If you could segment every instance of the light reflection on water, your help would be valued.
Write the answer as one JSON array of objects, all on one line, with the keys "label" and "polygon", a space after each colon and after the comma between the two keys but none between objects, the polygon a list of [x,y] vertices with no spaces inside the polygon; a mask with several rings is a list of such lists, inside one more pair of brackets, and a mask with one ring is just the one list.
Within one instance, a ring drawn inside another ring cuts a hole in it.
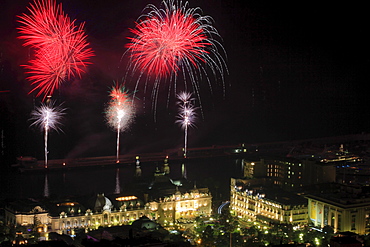
[{"label": "light reflection on water", "polygon": [[[2,180],[1,198],[35,198],[44,196],[45,184],[45,177],[47,174],[48,190],[49,195],[65,196],[68,195],[87,195],[93,193],[102,193],[109,194],[114,193],[116,186],[116,168],[119,167],[119,180],[122,187],[133,181],[135,172],[135,163],[130,164],[121,164],[102,167],[97,167],[78,169],[73,169],[40,171],[19,173],[15,172],[2,176]],[[238,177],[242,176],[242,159],[234,157],[216,157],[198,160],[187,160],[185,164],[187,179],[194,182],[200,186],[211,179],[219,183],[219,192],[226,201],[228,196],[230,177]],[[141,163],[142,177],[149,179],[153,176],[156,167],[162,167],[163,162],[155,162],[151,163]],[[174,179],[182,177],[181,169],[183,163],[169,160],[170,172],[170,177]]]}]

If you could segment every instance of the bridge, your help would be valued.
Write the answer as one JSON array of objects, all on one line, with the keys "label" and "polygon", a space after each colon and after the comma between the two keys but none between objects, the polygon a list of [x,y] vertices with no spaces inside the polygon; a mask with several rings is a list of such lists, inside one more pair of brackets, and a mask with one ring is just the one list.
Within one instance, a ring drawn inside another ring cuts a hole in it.
[{"label": "bridge", "polygon": [[[45,168],[44,160],[38,160],[33,157],[17,157],[17,164],[12,165],[13,168],[17,168],[22,171],[27,171],[47,169],[55,169],[78,168],[101,166],[107,166],[121,164],[133,164],[138,160],[141,162],[162,162],[166,159],[177,160],[184,160],[183,151],[182,149],[170,149],[155,153],[133,154],[119,155],[119,163],[116,156],[87,157],[85,158],[69,158],[48,160],[47,168]],[[247,150],[242,143],[237,145],[219,146],[214,145],[214,146],[207,147],[191,148],[187,149],[187,155],[186,159],[192,159],[223,156],[241,154],[247,152]]]}]

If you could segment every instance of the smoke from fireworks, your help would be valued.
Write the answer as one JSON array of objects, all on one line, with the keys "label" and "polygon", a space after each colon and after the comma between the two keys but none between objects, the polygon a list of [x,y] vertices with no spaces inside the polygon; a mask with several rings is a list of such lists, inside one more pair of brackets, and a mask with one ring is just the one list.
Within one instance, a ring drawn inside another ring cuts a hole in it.
[{"label": "smoke from fireworks", "polygon": [[179,108],[178,117],[177,115],[178,120],[175,122],[178,123],[184,130],[184,156],[186,159],[187,155],[187,146],[188,128],[191,127],[195,127],[194,123],[196,118],[196,109],[191,102],[195,100],[192,97],[192,93],[182,92],[181,93],[177,95]]},{"label": "smoke from fireworks", "polygon": [[[199,83],[203,73],[210,86],[210,83],[205,65],[211,70],[215,77],[218,72],[223,80],[223,74],[226,69],[226,64],[219,50],[225,53],[223,47],[216,38],[220,38],[218,31],[212,25],[214,20],[209,16],[201,16],[201,8],[188,8],[188,2],[173,0],[162,0],[163,8],[158,8],[150,3],[146,8],[149,12],[140,16],[135,28],[130,31],[136,36],[127,38],[131,41],[126,46],[128,50],[131,60],[129,69],[134,73],[139,70],[140,76],[135,87],[137,87],[141,77],[145,73],[149,77],[154,77],[155,81],[153,97],[157,100],[159,87],[159,83],[162,78],[169,77],[176,80],[176,76],[180,70],[185,78],[189,78],[199,98]],[[174,87],[176,91],[176,82]]]},{"label": "smoke from fireworks", "polygon": [[120,137],[120,133],[127,129],[132,121],[134,116],[134,109],[132,101],[129,94],[128,90],[126,90],[124,86],[118,86],[118,84],[110,90],[110,95],[111,99],[108,105],[106,112],[106,116],[108,124],[117,131],[117,150],[116,159],[117,163],[119,163],[119,155]]},{"label": "smoke from fireworks", "polygon": [[41,103],[41,107],[37,107],[31,112],[31,116],[30,120],[34,122],[30,126],[39,126],[40,130],[44,132],[44,143],[45,163],[45,169],[48,165],[48,134],[50,130],[56,130],[56,131],[60,130],[61,121],[66,109],[61,106],[55,106],[55,101],[51,101],[47,103]]},{"label": "smoke from fireworks", "polygon": [[81,78],[81,75],[86,72],[87,65],[91,62],[87,62],[94,54],[87,41],[87,37],[84,32],[84,22],[77,27],[75,20],[71,20],[68,16],[64,14],[61,3],[57,6],[54,0],[46,0],[36,1],[28,7],[29,15],[25,14],[20,16],[18,21],[22,26],[18,28],[20,34],[19,38],[24,40],[24,46],[29,46],[34,49],[34,58],[30,60],[28,64],[23,66],[27,69],[28,79],[34,87],[29,93],[38,90],[37,97],[43,94],[44,98],[49,95],[52,95],[55,90],[59,88],[60,84],[75,77]]}]

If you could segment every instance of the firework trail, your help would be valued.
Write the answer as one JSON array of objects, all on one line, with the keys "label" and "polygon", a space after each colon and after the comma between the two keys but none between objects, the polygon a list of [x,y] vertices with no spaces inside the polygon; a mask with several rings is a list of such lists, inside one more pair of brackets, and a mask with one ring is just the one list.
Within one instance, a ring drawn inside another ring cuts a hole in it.
[{"label": "firework trail", "polygon": [[[186,77],[191,82],[191,86],[200,98],[199,92],[200,88],[199,81],[203,80],[203,74],[211,90],[212,89],[209,77],[207,71],[211,70],[216,79],[218,73],[224,85],[223,73],[227,70],[225,61],[221,53],[226,54],[221,43],[216,39],[220,39],[220,35],[213,25],[213,19],[209,16],[201,16],[201,8],[188,8],[188,2],[173,0],[162,0],[163,9],[150,4],[146,6],[147,13],[139,17],[135,28],[130,30],[134,35],[134,37],[127,37],[130,41],[126,46],[130,59],[129,71],[132,71],[132,75],[139,71],[139,76],[136,83],[135,92],[144,73],[147,77],[146,85],[150,77],[155,77],[152,95],[154,109],[158,98],[159,84],[162,79],[167,78],[171,81],[174,81],[174,89],[176,93],[176,79],[179,72],[182,72],[186,89]],[[171,91],[171,83],[169,87]]]},{"label": "firework trail", "polygon": [[34,125],[39,127],[41,131],[44,131],[44,143],[45,163],[45,168],[49,167],[48,166],[48,134],[50,130],[54,130],[59,131],[60,122],[62,119],[66,109],[61,106],[55,106],[55,101],[51,101],[46,103],[41,103],[41,106],[32,111],[30,120],[34,122],[30,125],[32,126]]},{"label": "firework trail", "polygon": [[52,95],[55,90],[59,88],[60,84],[75,77],[81,78],[82,74],[86,71],[89,60],[94,54],[87,41],[87,37],[84,32],[84,23],[77,26],[75,20],[71,20],[68,16],[64,14],[61,3],[57,6],[54,0],[44,0],[36,1],[28,8],[30,15],[24,14],[20,16],[18,21],[21,25],[18,29],[20,34],[19,38],[25,41],[23,45],[33,48],[34,56],[27,65],[23,65],[27,71],[28,79],[34,87],[29,93],[38,90],[37,97],[43,94],[45,99],[47,95]]},{"label": "firework trail", "polygon": [[195,100],[192,97],[192,93],[182,92],[181,93],[177,95],[179,108],[179,111],[176,122],[177,123],[184,129],[184,156],[186,159],[187,155],[187,146],[188,128],[191,127],[195,127],[194,123],[196,118],[196,109],[191,102]]},{"label": "firework trail", "polygon": [[117,131],[117,147],[116,162],[119,163],[119,155],[120,137],[120,133],[127,129],[132,121],[134,116],[134,110],[133,103],[130,97],[128,90],[126,90],[124,86],[118,86],[118,84],[110,90],[110,96],[111,99],[108,105],[106,112],[106,116],[108,124]]}]

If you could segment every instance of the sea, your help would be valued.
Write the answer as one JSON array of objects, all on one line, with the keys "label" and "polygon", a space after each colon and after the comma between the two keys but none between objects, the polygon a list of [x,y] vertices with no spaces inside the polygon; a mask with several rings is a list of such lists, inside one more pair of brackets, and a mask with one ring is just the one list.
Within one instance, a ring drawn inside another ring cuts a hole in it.
[{"label": "sea", "polygon": [[[1,173],[0,177],[1,181],[0,186],[1,190],[0,199],[40,198],[46,194],[60,197],[69,196],[80,196],[89,195],[93,193],[100,193],[111,194],[115,192],[117,187],[123,188],[133,182],[135,175],[136,165],[133,160],[132,164],[122,163],[101,166],[97,165],[92,167],[57,169],[44,169],[32,171],[25,171],[13,170]],[[242,177],[243,171],[243,156],[230,156],[202,158],[198,159],[174,160],[168,160],[170,171],[169,178],[174,179],[184,177],[198,187],[212,187],[213,197],[223,200],[229,200],[230,182],[230,177]],[[157,168],[161,168],[164,162],[150,162],[140,163],[143,178],[151,180]]]}]

